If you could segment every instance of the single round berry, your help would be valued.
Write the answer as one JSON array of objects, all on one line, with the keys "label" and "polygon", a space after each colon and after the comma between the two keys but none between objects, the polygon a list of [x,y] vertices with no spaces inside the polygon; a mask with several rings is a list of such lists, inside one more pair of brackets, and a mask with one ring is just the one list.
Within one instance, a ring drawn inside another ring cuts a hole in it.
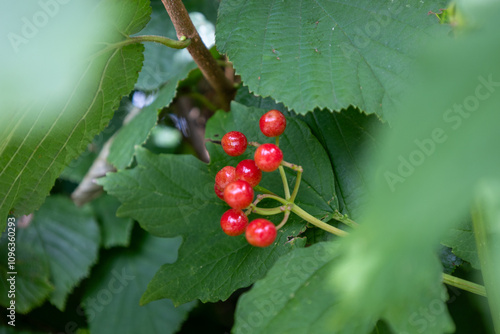
[{"label": "single round berry", "polygon": [[223,230],[227,235],[232,236],[236,236],[240,235],[244,233],[248,224],[248,217],[244,214],[242,210],[230,209],[224,213],[221,218],[220,223]]},{"label": "single round berry", "polygon": [[247,207],[252,203],[254,195],[253,189],[247,181],[238,180],[231,183],[225,187],[224,194],[224,199],[226,203],[234,209],[243,209]]},{"label": "single round berry", "polygon": [[267,143],[259,146],[255,152],[254,157],[255,162],[258,168],[263,171],[267,172],[271,172],[277,169],[280,165],[283,159],[283,154],[279,147],[273,144]]},{"label": "single round berry", "polygon": [[286,125],[286,119],[284,115],[280,111],[276,110],[270,110],[261,117],[259,123],[261,131],[265,136],[270,137],[274,137],[279,136],[285,131]]},{"label": "single round berry", "polygon": [[236,180],[236,170],[234,167],[230,166],[225,166],[216,174],[215,181],[214,189],[217,196],[223,200],[224,200],[224,190],[227,185],[232,182]]},{"label": "single round berry", "polygon": [[241,161],[236,167],[236,180],[242,180],[246,181],[253,187],[258,185],[262,177],[262,173],[255,163],[255,161],[250,159],[246,159]]},{"label": "single round berry", "polygon": [[244,153],[246,149],[247,145],[247,140],[246,136],[242,133],[237,131],[232,131],[225,134],[222,139],[221,143],[224,150],[228,155],[233,156],[238,156]]},{"label": "single round berry", "polygon": [[274,224],[268,220],[261,218],[259,218],[252,221],[247,227],[245,235],[248,242],[252,245],[258,247],[266,247],[270,245],[275,241],[277,234],[276,228]]}]

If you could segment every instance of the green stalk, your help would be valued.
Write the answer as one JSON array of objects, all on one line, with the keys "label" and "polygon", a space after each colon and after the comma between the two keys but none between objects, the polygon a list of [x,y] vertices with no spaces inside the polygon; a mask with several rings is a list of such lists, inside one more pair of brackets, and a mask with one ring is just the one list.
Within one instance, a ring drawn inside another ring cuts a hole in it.
[{"label": "green stalk", "polygon": [[472,293],[483,296],[486,296],[486,290],[484,286],[456,277],[443,273],[443,283],[447,284],[448,285],[453,286]]},{"label": "green stalk", "polygon": [[355,228],[359,226],[356,222],[352,220],[346,215],[342,215],[340,212],[336,211],[333,215],[333,217],[332,218],[352,228]]},{"label": "green stalk", "polygon": [[500,182],[485,181],[478,187],[475,204],[472,211],[472,219],[473,227],[479,259],[481,264],[481,270],[487,294],[488,302],[494,326],[496,333],[500,333],[500,288],[499,284],[500,274]]},{"label": "green stalk", "polygon": [[113,44],[114,48],[122,47],[127,45],[139,43],[144,42],[153,42],[165,45],[165,46],[176,49],[183,49],[189,46],[192,40],[188,39],[174,40],[166,37],[153,35],[143,35],[141,36],[136,36],[130,37],[120,42]]},{"label": "green stalk", "polygon": [[290,199],[290,192],[289,187],[286,176],[283,166],[279,165],[279,170],[283,184],[284,188],[285,197],[287,200]]},{"label": "green stalk", "polygon": [[297,172],[297,176],[295,182],[294,188],[292,194],[290,198],[290,200],[292,203],[294,202],[296,197],[298,193],[298,190],[300,186],[302,174],[302,172],[304,171],[300,170]]},{"label": "green stalk", "polygon": [[293,212],[303,219],[316,226],[326,231],[336,235],[338,236],[342,236],[343,237],[348,235],[348,233],[335,227],[325,223],[318,219],[314,217],[296,205],[292,205],[294,206],[291,209],[292,213]]}]

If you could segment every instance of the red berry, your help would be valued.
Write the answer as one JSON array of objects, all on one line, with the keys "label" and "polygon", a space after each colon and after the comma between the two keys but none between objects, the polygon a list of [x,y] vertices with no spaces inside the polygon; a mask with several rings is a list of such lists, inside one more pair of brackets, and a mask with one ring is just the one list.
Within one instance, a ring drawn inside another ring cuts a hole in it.
[{"label": "red berry", "polygon": [[230,209],[224,213],[221,218],[220,223],[223,230],[227,235],[232,236],[237,236],[243,234],[248,224],[248,217],[244,214],[242,210]]},{"label": "red berry", "polygon": [[236,167],[236,179],[241,180],[247,181],[253,188],[258,185],[262,177],[262,173],[255,163],[255,161],[250,159],[246,159],[241,161]]},{"label": "red berry", "polygon": [[254,157],[255,162],[258,168],[266,172],[271,172],[277,169],[280,165],[283,159],[283,154],[279,147],[273,144],[267,143],[259,146],[255,152]]},{"label": "red berry", "polygon": [[284,131],[286,127],[286,119],[284,115],[280,111],[276,110],[270,110],[261,117],[259,122],[260,128],[263,134],[268,137],[273,137],[280,136]]},{"label": "red berry", "polygon": [[266,247],[270,245],[275,241],[277,234],[276,228],[274,224],[268,220],[261,218],[259,218],[252,221],[247,227],[245,235],[248,242],[252,245],[258,247]]},{"label": "red berry", "polygon": [[254,195],[253,189],[247,181],[237,180],[227,185],[224,191],[224,200],[234,209],[242,209],[248,207],[252,203]]},{"label": "red berry", "polygon": [[236,180],[236,170],[234,167],[230,166],[225,166],[216,174],[215,181],[214,189],[217,196],[223,200],[224,200],[224,190],[227,185],[232,182]]},{"label": "red berry", "polygon": [[238,156],[244,153],[246,149],[247,145],[247,140],[246,136],[242,133],[237,131],[232,131],[225,134],[222,139],[221,143],[224,150],[228,155],[233,156]]}]

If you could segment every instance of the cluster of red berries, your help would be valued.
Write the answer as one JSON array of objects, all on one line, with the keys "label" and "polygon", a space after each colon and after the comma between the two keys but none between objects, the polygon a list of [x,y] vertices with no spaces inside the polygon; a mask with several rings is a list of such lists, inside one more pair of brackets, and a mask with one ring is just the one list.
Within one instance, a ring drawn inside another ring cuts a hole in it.
[{"label": "cluster of red berries", "polygon": [[[283,154],[277,145],[267,143],[261,145],[256,149],[253,160],[249,159],[243,160],[235,167],[225,166],[216,174],[214,190],[217,196],[226,202],[231,208],[223,214],[220,222],[223,230],[228,236],[237,236],[245,233],[246,239],[251,245],[259,247],[266,247],[272,244],[276,238],[277,232],[275,225],[268,220],[262,218],[256,219],[249,223],[247,215],[241,210],[248,207],[252,204],[254,196],[254,187],[258,185],[262,177],[262,171],[271,172],[278,169],[283,159]],[[260,129],[266,137],[278,137],[283,133],[286,127],[286,120],[283,114],[277,110],[271,110],[260,118]],[[225,134],[222,139],[222,147],[227,154],[234,157],[244,153],[248,144],[246,136],[242,132],[232,131]]]}]

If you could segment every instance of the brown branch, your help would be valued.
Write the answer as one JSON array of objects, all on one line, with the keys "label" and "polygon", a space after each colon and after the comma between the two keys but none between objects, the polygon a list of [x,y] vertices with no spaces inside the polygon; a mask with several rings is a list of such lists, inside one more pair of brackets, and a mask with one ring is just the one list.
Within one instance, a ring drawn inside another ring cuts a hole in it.
[{"label": "brown branch", "polygon": [[215,90],[220,98],[222,106],[225,110],[229,110],[229,105],[234,96],[235,89],[229,80],[225,77],[224,73],[202,41],[188,14],[187,10],[181,0],[162,0],[163,3],[171,19],[176,30],[177,36],[180,41],[183,37],[191,39],[191,42],[187,49],[200,69],[206,79]]}]

